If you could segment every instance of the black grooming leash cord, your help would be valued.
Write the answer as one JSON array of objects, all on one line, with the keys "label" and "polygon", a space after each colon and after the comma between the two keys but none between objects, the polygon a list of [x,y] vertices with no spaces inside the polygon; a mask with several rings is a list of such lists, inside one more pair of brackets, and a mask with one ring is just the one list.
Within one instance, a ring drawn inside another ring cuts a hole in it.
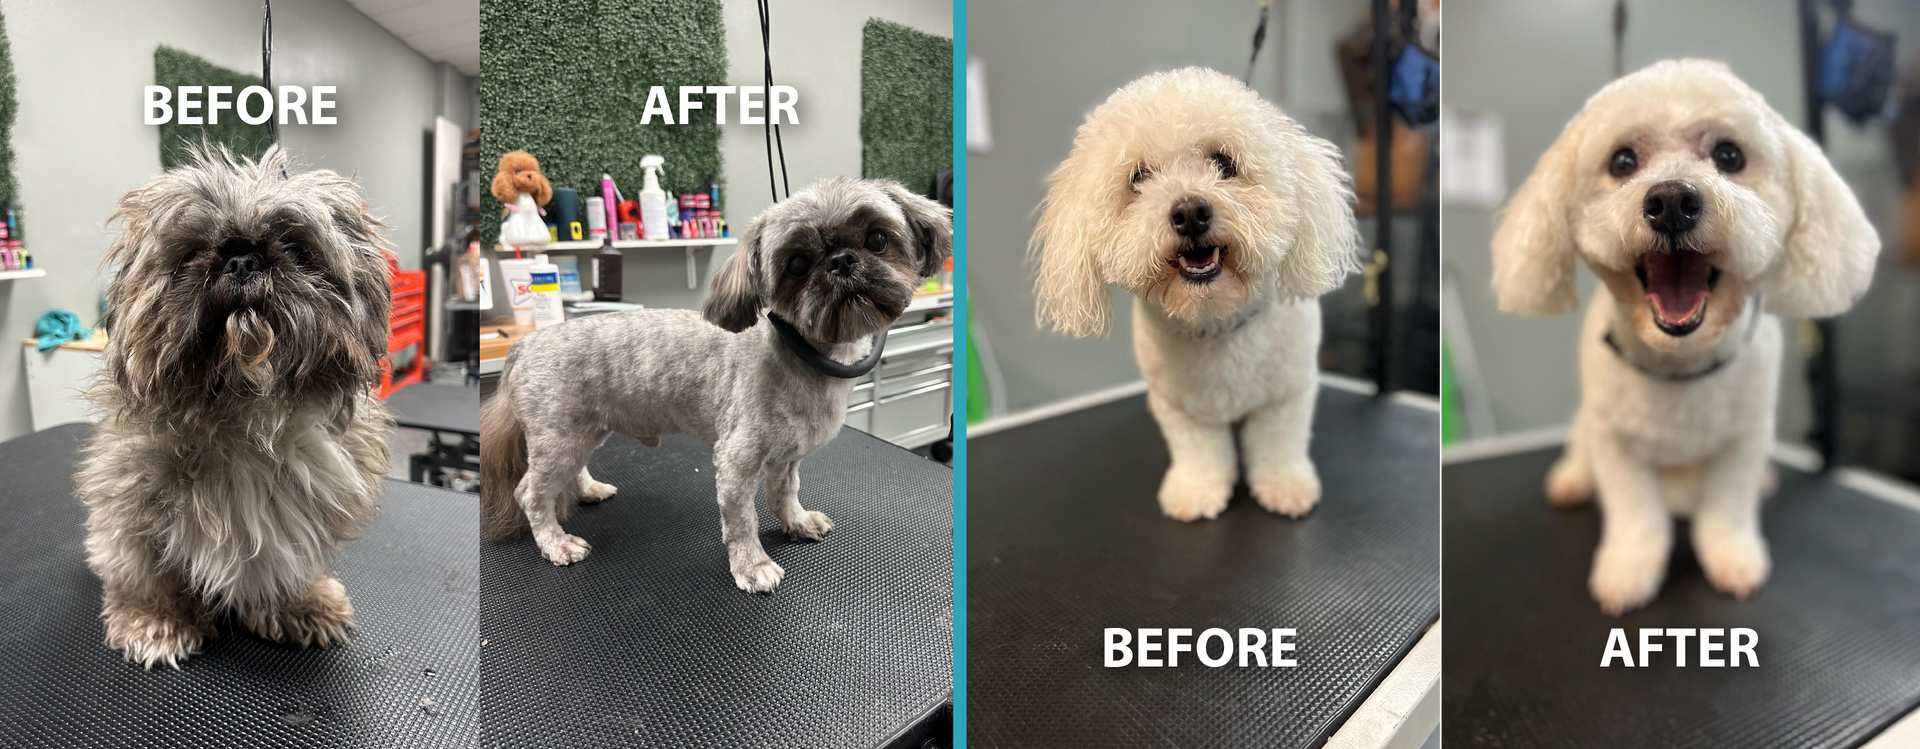
[{"label": "black grooming leash cord", "polygon": [[1702,370],[1688,373],[1671,373],[1652,370],[1629,358],[1614,340],[1610,328],[1603,336],[1603,343],[1622,361],[1647,376],[1672,382],[1689,382],[1717,372],[1736,359],[1744,350],[1751,341],[1759,322],[1759,318],[1763,312],[1759,296],[1757,295],[1749,299],[1752,315],[1740,347],[1726,357],[1715,361]]},{"label": "black grooming leash cord", "polygon": [[767,318],[781,339],[793,353],[811,368],[823,375],[841,379],[853,379],[866,375],[876,367],[882,356],[888,331],[884,329],[875,334],[871,350],[865,358],[853,364],[844,364],[819,353],[790,323],[770,311]]}]

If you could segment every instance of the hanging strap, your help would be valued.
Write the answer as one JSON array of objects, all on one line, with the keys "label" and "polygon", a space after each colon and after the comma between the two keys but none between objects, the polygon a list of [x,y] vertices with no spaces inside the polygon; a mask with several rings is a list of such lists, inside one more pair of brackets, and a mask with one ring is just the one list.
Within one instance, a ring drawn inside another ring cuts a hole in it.
[{"label": "hanging strap", "polygon": [[1247,73],[1243,80],[1249,85],[1255,69],[1255,65],[1266,35],[1269,15],[1273,0],[1261,0],[1259,6],[1259,18],[1254,35]]},{"label": "hanging strap", "polygon": [[1612,20],[1613,42],[1613,74],[1617,78],[1624,74],[1623,61],[1623,43],[1627,20],[1626,0],[1616,0]]},{"label": "hanging strap", "polygon": [[800,360],[818,373],[828,377],[843,379],[854,379],[865,375],[873,370],[882,357],[888,330],[882,329],[874,335],[871,349],[865,358],[852,364],[845,364],[832,359],[816,350],[789,322],[772,312],[767,312],[767,319],[783,342]]},{"label": "hanging strap", "polygon": [[[781,188],[785,189],[786,195],[790,197],[791,193],[784,161],[784,146],[780,140],[779,129],[771,103],[773,95],[773,76],[770,58],[770,18],[769,0],[758,0],[758,6],[763,45],[764,77],[764,96],[768,97],[767,118],[763,123],[764,129],[768,136],[768,155],[770,187],[774,203],[782,201]],[[774,180],[774,156],[776,147],[779,152],[779,180]]]},{"label": "hanging strap", "polygon": [[[263,86],[267,90],[270,104],[277,101],[271,78],[272,35],[271,0],[263,0],[262,51],[262,70]],[[277,126],[278,112],[273,112],[266,122],[271,145],[279,145]]]}]

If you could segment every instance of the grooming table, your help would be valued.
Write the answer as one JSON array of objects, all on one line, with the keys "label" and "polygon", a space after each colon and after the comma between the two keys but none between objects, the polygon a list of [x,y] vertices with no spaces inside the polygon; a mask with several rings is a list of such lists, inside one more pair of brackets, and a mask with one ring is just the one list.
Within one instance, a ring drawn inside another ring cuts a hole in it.
[{"label": "grooming table", "polygon": [[[1311,451],[1324,484],[1322,503],[1298,521],[1264,511],[1242,487],[1218,519],[1185,524],[1162,516],[1155,497],[1170,458],[1141,395],[968,439],[968,733],[970,745],[1000,747],[1316,747],[1336,730],[1435,621],[1438,611],[1437,412],[1323,386],[1319,398]],[[1297,668],[1207,668],[1189,653],[1177,668],[1103,668],[1105,627],[1150,627],[1297,628]]]},{"label": "grooming table", "polygon": [[[1857,747],[1920,703],[1920,513],[1823,477],[1781,466],[1779,492],[1764,506],[1763,523],[1774,563],[1770,579],[1755,597],[1745,603],[1711,590],[1694,556],[1684,524],[1678,525],[1669,572],[1657,598],[1647,607],[1616,618],[1603,615],[1588,594],[1587,579],[1599,535],[1599,511],[1592,503],[1566,511],[1551,508],[1542,494],[1542,480],[1561,448],[1535,450],[1463,460],[1451,455],[1444,469],[1445,617],[1444,739],[1449,747],[1792,747],[1810,749]],[[1610,629],[1624,627],[1637,657],[1639,628],[1748,627],[1757,630],[1759,668],[1699,668],[1697,639],[1689,640],[1689,668],[1675,668],[1670,637],[1651,668],[1598,667]]]},{"label": "grooming table", "polygon": [[770,595],[752,595],[734,587],[721,541],[710,448],[685,435],[668,436],[657,449],[617,435],[596,451],[589,466],[595,478],[618,486],[619,493],[600,504],[580,506],[563,526],[594,545],[589,558],[565,568],[547,563],[528,534],[481,543],[483,667],[490,676],[482,701],[486,721],[481,746],[511,748],[628,746],[733,749],[749,747],[914,747],[947,731],[952,690],[952,470],[856,430],[846,429],[801,464],[800,502],[831,517],[836,527],[821,543],[791,542],[758,497],[760,537],[769,555],[788,571],[780,588]]},{"label": "grooming table", "polygon": [[446,478],[442,469],[479,472],[479,394],[477,389],[452,385],[415,382],[389,395],[385,402],[398,426],[430,432],[428,451],[410,456],[410,481],[442,485]]},{"label": "grooming table", "polygon": [[84,507],[72,497],[71,477],[87,426],[65,425],[0,443],[0,463],[13,467],[0,495],[8,519],[0,528],[0,718],[0,747],[182,747],[186,746],[307,747],[470,747],[478,726],[476,503],[474,496],[388,480],[380,513],[359,540],[346,545],[333,566],[352,599],[359,625],[346,644],[326,649],[298,649],[259,639],[230,617],[217,623],[217,635],[177,670],[162,665],[146,671],[104,645],[100,584],[84,564]]}]

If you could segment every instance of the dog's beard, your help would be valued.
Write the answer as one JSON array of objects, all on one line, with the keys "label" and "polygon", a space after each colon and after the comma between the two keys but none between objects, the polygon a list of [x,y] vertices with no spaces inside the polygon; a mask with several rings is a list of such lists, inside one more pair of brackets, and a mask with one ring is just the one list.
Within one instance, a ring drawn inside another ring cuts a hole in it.
[{"label": "dog's beard", "polygon": [[776,309],[808,337],[831,344],[844,344],[859,340],[886,328],[902,315],[912,300],[914,285],[911,280],[901,280],[898,270],[875,263],[872,269],[863,271],[852,278],[837,278],[827,275],[812,275],[805,279],[805,287],[794,294],[787,310]]},{"label": "dog's beard", "polygon": [[1229,231],[1217,229],[1202,237],[1161,242],[1145,252],[1154,262],[1143,284],[1130,290],[1162,309],[1171,317],[1189,323],[1202,324],[1232,317],[1253,298],[1255,290],[1247,264],[1252,253]]}]

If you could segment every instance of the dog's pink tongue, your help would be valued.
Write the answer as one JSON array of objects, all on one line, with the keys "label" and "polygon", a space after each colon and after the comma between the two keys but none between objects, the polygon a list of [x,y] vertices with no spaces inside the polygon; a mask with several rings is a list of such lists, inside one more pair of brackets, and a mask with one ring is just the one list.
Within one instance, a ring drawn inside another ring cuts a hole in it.
[{"label": "dog's pink tongue", "polygon": [[1648,295],[1658,316],[1668,324],[1679,325],[1693,317],[1707,299],[1711,269],[1705,254],[1686,250],[1678,250],[1664,254],[1656,253],[1646,256]]}]

